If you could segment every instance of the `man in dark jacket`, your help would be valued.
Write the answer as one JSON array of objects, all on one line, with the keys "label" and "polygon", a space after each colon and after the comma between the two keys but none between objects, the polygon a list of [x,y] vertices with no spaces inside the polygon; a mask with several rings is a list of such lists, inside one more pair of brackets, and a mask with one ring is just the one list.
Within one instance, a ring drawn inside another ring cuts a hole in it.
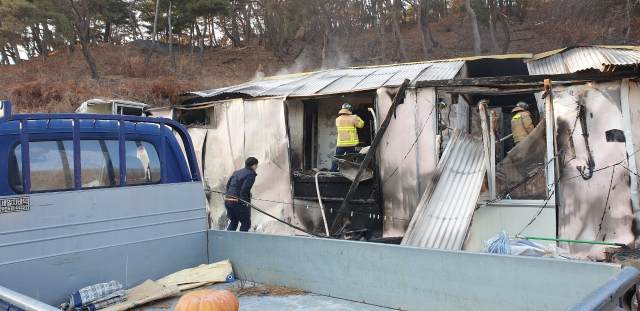
[{"label": "man in dark jacket", "polygon": [[251,225],[250,214],[250,210],[248,206],[237,199],[238,198],[242,199],[243,201],[250,202],[251,198],[250,192],[257,176],[256,171],[259,162],[255,157],[250,157],[245,160],[245,168],[234,172],[229,180],[228,180],[226,188],[225,205],[227,212],[227,216],[230,220],[230,223],[227,229],[229,231],[236,231],[239,221],[241,224],[240,231],[247,232]]}]

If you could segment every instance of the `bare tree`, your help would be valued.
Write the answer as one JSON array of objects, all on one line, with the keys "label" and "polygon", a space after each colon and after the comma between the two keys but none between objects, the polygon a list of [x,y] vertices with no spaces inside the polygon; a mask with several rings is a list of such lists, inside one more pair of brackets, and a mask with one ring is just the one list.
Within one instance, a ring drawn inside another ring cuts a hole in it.
[{"label": "bare tree", "polygon": [[174,53],[173,48],[173,34],[172,27],[173,29],[172,18],[172,3],[170,0],[169,4],[168,15],[168,20],[169,40],[169,51],[171,63],[172,70],[175,71],[177,66],[176,65]]},{"label": "bare tree", "polygon": [[496,30],[495,5],[495,0],[487,0],[489,9],[489,16],[490,34],[492,43],[493,51],[494,54],[498,54],[500,53],[500,49],[497,40]]},{"label": "bare tree", "polygon": [[200,49],[199,52],[199,56],[200,62],[202,66],[205,66],[204,57],[204,42],[205,32],[207,28],[206,25],[206,21],[202,32],[201,32],[200,28],[197,22],[194,25],[197,33],[198,39],[198,44]]},{"label": "bare tree", "polygon": [[43,30],[42,43],[43,49],[42,54],[44,58],[45,61],[47,61],[49,57],[48,44],[48,40],[51,36],[50,31],[48,27],[48,25],[46,21],[45,20],[42,24]]},{"label": "bare tree", "polygon": [[12,56],[15,65],[20,65],[21,63],[21,59],[20,57],[18,48],[17,43],[13,42],[11,42],[9,51]]},{"label": "bare tree", "polygon": [[470,0],[466,0],[465,3],[466,9],[471,19],[472,28],[473,32],[474,40],[474,52],[476,56],[482,55],[481,54],[481,40],[478,27],[477,18],[475,13],[472,7],[471,8]]},{"label": "bare tree", "polygon": [[132,36],[134,41],[137,40],[137,30],[138,26],[136,20],[135,14],[133,10],[133,7],[137,1],[138,0],[134,0],[129,3],[129,19],[130,25],[132,29]]},{"label": "bare tree", "polygon": [[388,61],[386,53],[386,48],[385,27],[385,16],[384,12],[383,1],[382,0],[378,0],[379,16],[379,30],[381,43],[381,47],[382,61],[386,63]]},{"label": "bare tree", "polygon": [[252,8],[253,4],[249,1],[246,3],[242,3],[242,11],[244,18],[244,25],[243,29],[244,33],[244,38],[245,42],[248,42],[252,35],[252,30],[251,23],[252,19],[253,19],[251,15],[252,13]]},{"label": "bare tree", "polygon": [[34,41],[36,50],[39,55],[43,55],[42,41],[41,36],[40,27],[39,23],[34,23],[31,28],[33,40]]},{"label": "bare tree", "polygon": [[337,65],[338,61],[336,41],[333,37],[334,34],[337,29],[334,29],[333,24],[332,17],[330,13],[329,7],[332,3],[326,3],[329,1],[322,1],[319,3],[319,8],[322,15],[321,20],[324,26],[324,30],[325,34],[324,38],[322,58],[322,67],[324,68],[328,67],[326,53],[327,55],[327,48],[329,48],[330,52],[333,57],[334,61],[333,66]]},{"label": "bare tree", "polygon": [[69,3],[75,16],[74,27],[76,30],[81,46],[82,51],[84,56],[87,61],[93,79],[99,80],[99,76],[95,62],[90,52],[88,47],[89,41],[89,23],[90,25],[88,5],[90,4],[78,1],[78,3],[74,0],[69,0]]},{"label": "bare tree", "polygon": [[503,29],[504,37],[505,42],[502,48],[502,54],[507,54],[508,50],[511,40],[510,32],[506,14],[500,13],[499,15],[498,13],[498,18],[501,23]]},{"label": "bare tree", "polygon": [[403,38],[402,37],[399,27],[396,15],[398,15],[393,11],[393,7],[391,1],[392,0],[386,0],[387,6],[390,11],[392,20],[393,27],[397,37],[398,43],[402,56],[404,62],[408,62],[408,58],[405,47]]},{"label": "bare tree", "polygon": [[[431,34],[428,23],[429,23],[429,4],[430,0],[419,0],[417,1],[411,1],[410,3],[414,8],[417,14],[417,21],[421,36],[421,42],[424,56],[424,60],[429,60],[428,51],[427,36],[430,36]],[[434,46],[437,47],[437,44],[431,35],[431,40]]]},{"label": "bare tree", "polygon": [[151,47],[149,53],[145,59],[144,64],[144,66],[148,64],[153,54],[156,47],[157,24],[157,23],[159,11],[160,0],[156,0],[156,5],[154,21],[153,30],[152,42]]},{"label": "bare tree", "polygon": [[627,26],[625,32],[625,42],[629,42],[629,38],[632,27],[631,14],[635,7],[640,1],[640,0],[627,0],[626,7],[626,18]]}]

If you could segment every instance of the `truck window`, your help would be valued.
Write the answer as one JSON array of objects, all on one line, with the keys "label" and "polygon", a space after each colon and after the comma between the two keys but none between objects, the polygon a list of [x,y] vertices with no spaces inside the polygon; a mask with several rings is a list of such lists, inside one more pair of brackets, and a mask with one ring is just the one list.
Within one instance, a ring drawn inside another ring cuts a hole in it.
[{"label": "truck window", "polygon": [[[31,178],[31,191],[35,192],[74,189],[73,142],[69,140],[61,141],[44,141],[30,142],[29,147]],[[120,175],[119,144],[117,140],[80,140],[81,180],[82,188],[111,187],[120,186]],[[125,144],[126,156],[126,185],[137,185],[159,183],[161,179],[159,154],[157,148],[149,142],[138,140],[127,140]],[[23,193],[22,180],[22,157],[21,144],[17,144],[10,150],[8,182],[11,188],[17,193]]]},{"label": "truck window", "polygon": [[137,141],[125,141],[126,157],[126,181],[127,185],[136,185],[154,183],[160,182],[160,164],[158,152],[155,146],[148,142],[135,140]]},{"label": "truck window", "polygon": [[82,172],[81,176],[83,188],[118,186],[120,185],[119,145],[117,140],[80,140],[81,154],[81,166]]},{"label": "truck window", "polygon": [[[31,175],[31,191],[64,190],[74,188],[73,147],[72,141],[63,141],[45,141],[31,142],[29,145],[29,151]],[[20,193],[23,191],[22,186],[22,157],[21,144],[17,144],[11,151],[11,157],[15,157],[15,161],[9,161],[17,165],[17,169],[9,169],[10,174],[17,174],[17,176],[10,176],[9,181],[17,184],[10,185],[16,192]]]}]

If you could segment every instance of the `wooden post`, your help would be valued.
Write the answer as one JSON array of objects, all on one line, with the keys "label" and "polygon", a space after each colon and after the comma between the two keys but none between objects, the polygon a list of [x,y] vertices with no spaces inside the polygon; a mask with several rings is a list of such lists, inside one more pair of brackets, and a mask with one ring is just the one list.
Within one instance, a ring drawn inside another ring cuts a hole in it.
[{"label": "wooden post", "polygon": [[336,232],[342,221],[342,215],[346,209],[361,179],[363,172],[368,165],[381,141],[383,136],[386,131],[398,105],[404,101],[406,89],[410,82],[408,79],[405,79],[396,94],[385,118],[375,136],[366,155],[344,200],[335,218],[331,228],[331,234],[335,236]]}]

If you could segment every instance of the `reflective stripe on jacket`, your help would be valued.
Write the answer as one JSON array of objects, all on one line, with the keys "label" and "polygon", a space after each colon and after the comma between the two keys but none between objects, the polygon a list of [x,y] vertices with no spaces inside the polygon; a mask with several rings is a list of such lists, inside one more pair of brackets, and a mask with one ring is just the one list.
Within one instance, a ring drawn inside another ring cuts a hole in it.
[{"label": "reflective stripe on jacket", "polygon": [[359,141],[357,132],[356,128],[363,128],[364,122],[361,118],[356,115],[348,115],[344,114],[337,117],[336,122],[336,126],[338,131],[337,140],[337,146],[342,147],[349,147],[358,145]]},{"label": "reflective stripe on jacket", "polygon": [[519,107],[513,109],[514,115],[511,120],[511,127],[514,141],[516,144],[520,142],[526,138],[534,129],[534,127],[529,111]]}]

